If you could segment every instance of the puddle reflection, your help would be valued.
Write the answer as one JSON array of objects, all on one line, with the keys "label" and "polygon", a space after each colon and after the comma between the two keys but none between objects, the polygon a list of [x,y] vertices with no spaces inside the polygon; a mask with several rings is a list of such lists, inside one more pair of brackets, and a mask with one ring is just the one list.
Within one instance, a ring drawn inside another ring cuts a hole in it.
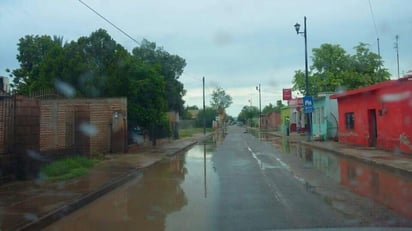
[{"label": "puddle reflection", "polygon": [[196,145],[185,153],[164,160],[144,170],[141,177],[132,181],[75,212],[48,227],[46,230],[123,230],[127,229],[146,230],[188,230],[196,226],[196,230],[213,230],[213,222],[211,218],[217,199],[218,179],[216,174],[213,170],[212,156],[216,147],[215,142],[222,142],[222,138],[217,138],[200,145]]},{"label": "puddle reflection", "polygon": [[305,168],[315,168],[332,179],[348,188],[352,191],[360,195],[368,197],[379,203],[383,204],[408,218],[412,218],[412,177],[398,172],[372,165],[369,165],[354,159],[345,158],[329,152],[309,147],[298,143],[294,144],[290,144],[287,140],[279,138],[270,140],[274,147],[286,154],[290,154],[302,160]]},{"label": "puddle reflection", "polygon": [[412,219],[412,181],[411,177],[408,177],[389,171],[383,169],[373,168],[367,165],[351,160],[340,159],[339,163],[340,167],[340,182],[344,185],[360,195],[368,197],[393,209],[399,213],[404,215],[411,219]]}]

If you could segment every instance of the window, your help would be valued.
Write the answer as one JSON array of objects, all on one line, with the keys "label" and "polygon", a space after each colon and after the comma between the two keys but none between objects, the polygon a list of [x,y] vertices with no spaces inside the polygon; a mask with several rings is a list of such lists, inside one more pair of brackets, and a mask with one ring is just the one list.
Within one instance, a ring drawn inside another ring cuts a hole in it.
[{"label": "window", "polygon": [[345,113],[345,125],[346,129],[354,129],[354,113],[352,112],[347,112],[349,113]]}]

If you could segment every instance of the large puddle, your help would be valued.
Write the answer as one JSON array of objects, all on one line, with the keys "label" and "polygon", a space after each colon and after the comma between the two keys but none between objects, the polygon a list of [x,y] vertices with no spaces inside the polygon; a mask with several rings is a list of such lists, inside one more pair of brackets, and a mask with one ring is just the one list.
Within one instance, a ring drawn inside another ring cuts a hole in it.
[{"label": "large puddle", "polygon": [[340,184],[348,188],[352,191],[360,195],[368,197],[379,203],[384,205],[409,218],[412,218],[412,179],[411,175],[387,168],[381,167],[371,164],[367,164],[352,158],[343,157],[327,151],[313,148],[297,143],[290,143],[287,138],[273,137],[268,139],[276,148],[287,154],[292,155],[301,160],[306,168],[311,168],[316,169]]},{"label": "large puddle", "polygon": [[212,219],[217,207],[219,183],[212,159],[216,149],[216,144],[223,141],[223,137],[213,137],[210,141],[195,146],[186,152],[164,160],[144,170],[142,176],[132,181],[95,201],[90,204],[48,227],[47,230],[85,230],[89,229],[98,230],[173,230],[214,230],[216,219]]}]

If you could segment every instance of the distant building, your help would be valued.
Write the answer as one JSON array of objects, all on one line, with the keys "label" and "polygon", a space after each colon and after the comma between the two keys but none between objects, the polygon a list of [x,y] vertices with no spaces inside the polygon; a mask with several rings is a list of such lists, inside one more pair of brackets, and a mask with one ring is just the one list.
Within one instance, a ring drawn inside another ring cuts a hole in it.
[{"label": "distant building", "polygon": [[337,138],[338,118],[338,111],[337,100],[328,98],[334,93],[319,93],[317,97],[314,97],[314,106],[315,110],[312,114],[312,133],[314,138],[317,138],[322,140],[331,139]]},{"label": "distant building", "polygon": [[306,116],[303,110],[303,98],[301,97],[299,98],[295,98],[288,101],[288,105],[290,109],[290,132],[303,132],[305,131],[306,123]]},{"label": "distant building", "polygon": [[10,92],[10,88],[9,81],[7,77],[0,76],[0,95],[5,95],[9,93]]},{"label": "distant building", "polygon": [[188,112],[191,116],[193,120],[196,120],[198,118],[199,110],[191,109],[192,110],[188,110]]},{"label": "distant building", "polygon": [[279,112],[273,112],[275,111],[262,115],[262,127],[263,129],[272,130],[276,130],[276,131],[280,130],[281,122],[281,113]]},{"label": "distant building", "polygon": [[170,125],[172,132],[172,134],[173,138],[178,139],[179,137],[178,129],[178,125],[180,120],[179,116],[179,112],[173,111],[168,111],[167,114]]},{"label": "distant building", "polygon": [[406,153],[412,154],[412,75],[407,75],[400,79],[396,80],[391,80],[379,83],[366,87],[349,91],[343,93],[330,96],[331,99],[337,99],[338,103],[339,119],[339,142],[361,145],[363,146],[378,147],[387,150],[400,151]]},{"label": "distant building", "polygon": [[287,130],[290,125],[290,110],[289,106],[286,106],[281,108],[281,127],[281,132],[285,134],[287,133]]}]

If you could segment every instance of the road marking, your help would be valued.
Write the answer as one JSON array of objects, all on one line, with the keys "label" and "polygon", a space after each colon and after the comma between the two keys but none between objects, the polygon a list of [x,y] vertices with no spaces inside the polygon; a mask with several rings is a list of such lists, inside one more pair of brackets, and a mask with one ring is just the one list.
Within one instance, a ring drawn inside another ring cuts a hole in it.
[{"label": "road marking", "polygon": [[290,171],[290,169],[289,165],[288,165],[284,162],[278,158],[276,157],[275,159],[284,167],[288,170]]},{"label": "road marking", "polygon": [[264,155],[262,154],[253,152],[253,150],[248,146],[247,148],[250,153],[252,154],[253,158],[257,161],[259,166],[264,170],[265,169],[269,169],[284,168],[290,171],[290,167],[284,162],[278,158],[277,157],[275,158],[280,164],[280,166],[268,165],[270,164],[265,163],[258,158],[257,156],[260,155]]}]

